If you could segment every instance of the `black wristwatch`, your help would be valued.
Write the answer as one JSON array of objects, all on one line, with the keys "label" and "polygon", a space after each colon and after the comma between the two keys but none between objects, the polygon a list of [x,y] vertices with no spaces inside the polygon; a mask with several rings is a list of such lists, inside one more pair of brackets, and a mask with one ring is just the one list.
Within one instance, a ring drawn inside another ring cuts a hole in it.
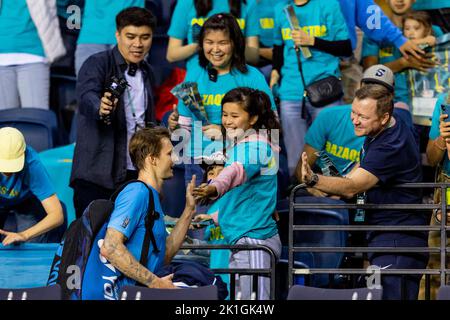
[{"label": "black wristwatch", "polygon": [[318,175],[314,173],[311,177],[311,180],[305,184],[309,187],[314,187],[317,183],[319,179]]}]

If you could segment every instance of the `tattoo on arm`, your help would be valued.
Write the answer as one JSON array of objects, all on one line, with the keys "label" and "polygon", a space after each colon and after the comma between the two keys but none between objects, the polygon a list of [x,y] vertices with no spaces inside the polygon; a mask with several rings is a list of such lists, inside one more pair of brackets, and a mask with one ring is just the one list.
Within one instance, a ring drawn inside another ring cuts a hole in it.
[{"label": "tattoo on arm", "polygon": [[123,234],[116,230],[108,227],[103,246],[101,250],[102,255],[115,267],[121,271],[124,275],[135,280],[140,283],[150,287],[156,276],[145,267],[141,265],[127,249],[124,243],[127,239]]}]

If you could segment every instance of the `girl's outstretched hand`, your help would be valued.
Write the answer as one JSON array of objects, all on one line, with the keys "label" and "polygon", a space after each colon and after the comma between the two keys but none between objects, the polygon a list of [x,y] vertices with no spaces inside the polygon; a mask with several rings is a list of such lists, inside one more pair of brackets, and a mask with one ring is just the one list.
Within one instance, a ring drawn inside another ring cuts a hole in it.
[{"label": "girl's outstretched hand", "polygon": [[200,201],[200,200],[212,198],[217,197],[217,190],[215,186],[204,183],[198,187],[193,189],[193,196],[195,197],[196,201]]}]

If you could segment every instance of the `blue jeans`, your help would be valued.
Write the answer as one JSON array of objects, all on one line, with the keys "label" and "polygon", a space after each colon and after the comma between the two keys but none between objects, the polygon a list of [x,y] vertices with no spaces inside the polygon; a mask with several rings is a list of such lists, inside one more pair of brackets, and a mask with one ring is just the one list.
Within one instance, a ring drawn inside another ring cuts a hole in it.
[{"label": "blue jeans", "polygon": [[31,107],[36,108],[49,109],[50,70],[48,63],[31,63],[22,65],[0,66],[0,110],[12,108],[29,108]]},{"label": "blue jeans", "polygon": [[[0,229],[4,229],[6,231],[17,233],[28,229],[36,224],[40,221],[47,215],[40,201],[35,196],[31,196],[18,204],[11,206],[0,208]],[[60,226],[30,240],[27,242],[34,243],[59,243],[67,226],[65,216],[65,222]],[[0,243],[3,239],[3,236],[0,236]]]},{"label": "blue jeans", "polygon": [[264,76],[268,84],[269,82],[270,84],[270,77],[272,69],[272,65],[270,64],[263,67],[260,67],[259,70]]},{"label": "blue jeans", "polygon": [[[304,138],[309,126],[307,120],[302,118],[302,101],[282,100],[280,105],[282,130],[283,130],[283,138],[287,153],[289,174],[292,176],[295,172],[295,169],[299,160],[304,147]],[[307,100],[305,105],[307,112],[311,116],[312,121],[316,118],[320,111],[326,108],[342,104],[341,100],[320,108],[313,107]]]},{"label": "blue jeans", "polygon": [[83,64],[91,55],[104,51],[111,49],[115,45],[99,44],[78,44],[75,51],[75,71],[77,76]]}]

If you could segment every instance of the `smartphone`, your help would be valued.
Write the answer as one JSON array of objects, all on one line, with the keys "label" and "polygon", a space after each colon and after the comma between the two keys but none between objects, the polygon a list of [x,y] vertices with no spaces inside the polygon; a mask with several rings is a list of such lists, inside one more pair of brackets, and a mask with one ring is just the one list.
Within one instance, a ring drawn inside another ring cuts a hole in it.
[{"label": "smartphone", "polygon": [[212,219],[208,219],[206,220],[205,220],[197,222],[191,222],[191,223],[194,227],[195,228],[201,228],[206,227],[210,225],[214,224],[214,220]]},{"label": "smartphone", "polygon": [[450,104],[444,103],[442,104],[441,105],[441,114],[446,114],[449,116],[443,120],[446,122],[450,122]]}]

